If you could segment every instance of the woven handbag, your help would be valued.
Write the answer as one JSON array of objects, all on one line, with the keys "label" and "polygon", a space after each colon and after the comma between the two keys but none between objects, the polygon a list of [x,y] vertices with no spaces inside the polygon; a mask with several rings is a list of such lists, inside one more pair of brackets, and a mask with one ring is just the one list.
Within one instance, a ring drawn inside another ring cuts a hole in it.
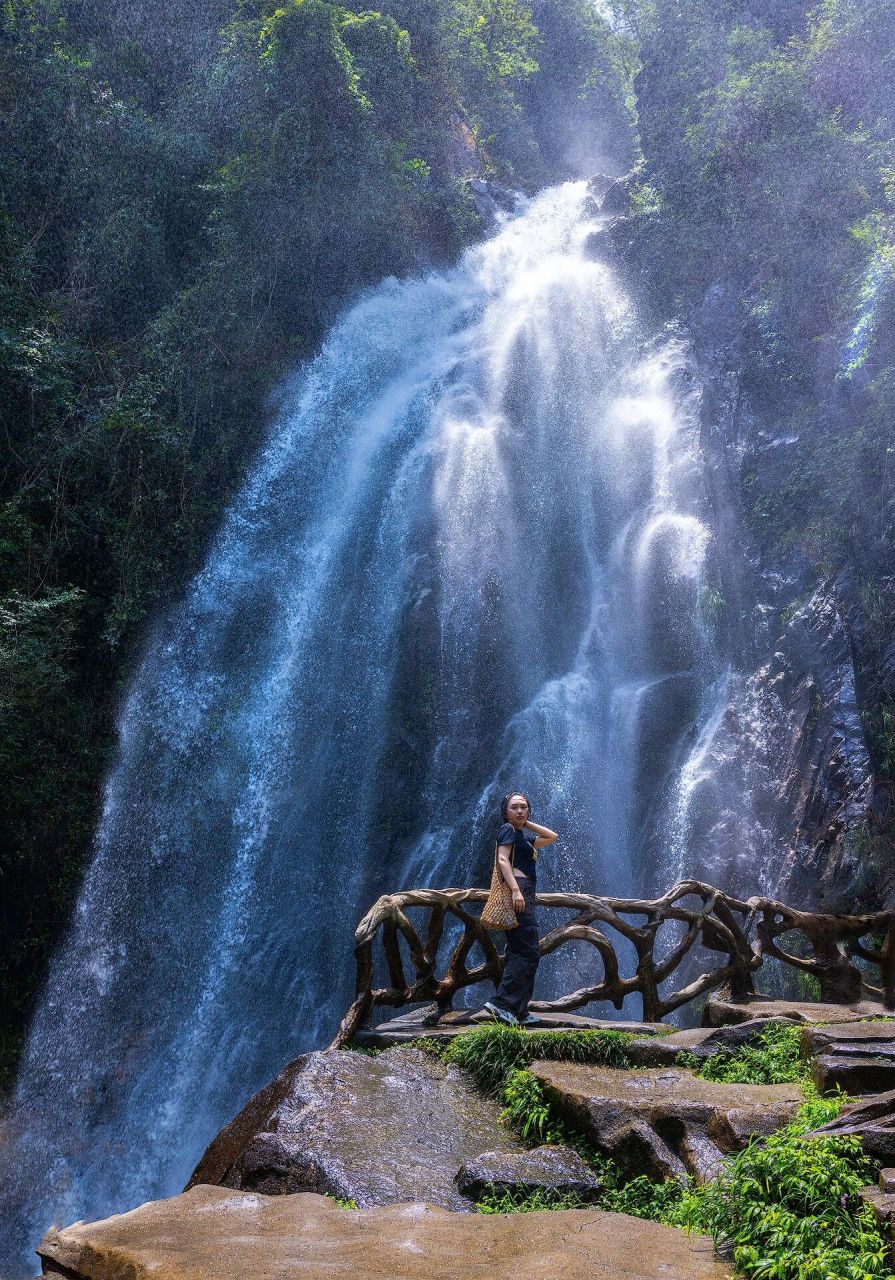
[{"label": "woven handbag", "polygon": [[[492,877],[489,894],[480,917],[481,924],[488,930],[510,930],[518,925],[518,919],[513,903],[512,892],[500,871],[496,844]],[[510,863],[514,866],[514,855],[511,849]]]}]

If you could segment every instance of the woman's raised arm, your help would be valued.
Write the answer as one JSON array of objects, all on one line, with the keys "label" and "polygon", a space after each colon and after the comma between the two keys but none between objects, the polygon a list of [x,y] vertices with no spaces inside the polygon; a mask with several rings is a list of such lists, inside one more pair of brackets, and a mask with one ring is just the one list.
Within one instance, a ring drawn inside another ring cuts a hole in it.
[{"label": "woman's raised arm", "polygon": [[558,834],[547,827],[528,820],[525,825],[531,830],[535,832],[537,837],[534,843],[534,847],[539,849],[556,842],[559,838]]}]

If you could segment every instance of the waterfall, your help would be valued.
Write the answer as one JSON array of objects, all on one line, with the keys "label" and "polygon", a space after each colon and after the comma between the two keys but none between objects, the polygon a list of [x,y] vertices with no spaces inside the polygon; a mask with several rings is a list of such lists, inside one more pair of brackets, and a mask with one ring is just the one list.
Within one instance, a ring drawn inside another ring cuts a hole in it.
[{"label": "waterfall", "polygon": [[651,876],[641,853],[650,819],[720,675],[701,608],[707,529],[687,346],[677,333],[645,334],[600,244],[605,222],[586,184],[577,181],[524,201],[450,271],[381,283],[342,316],[313,362],[282,389],[268,439],[184,599],[156,624],[120,715],[118,759],[109,779],[94,853],[68,937],[56,956],[3,1127],[2,1213],[16,1257],[52,1223],[101,1216],[180,1189],[206,1144],[252,1093],[300,1051],[327,1042],[352,992],[351,928],[380,891],[416,885],[486,883],[500,794],[521,786],[562,840],[542,858],[542,886],[630,894]]}]

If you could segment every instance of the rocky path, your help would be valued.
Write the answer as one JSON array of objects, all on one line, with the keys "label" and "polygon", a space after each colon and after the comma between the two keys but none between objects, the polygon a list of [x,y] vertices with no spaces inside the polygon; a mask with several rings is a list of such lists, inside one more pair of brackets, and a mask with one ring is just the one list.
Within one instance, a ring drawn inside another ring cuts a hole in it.
[{"label": "rocky path", "polygon": [[[518,1192],[549,1188],[588,1200],[600,1196],[600,1181],[575,1153],[560,1145],[527,1149],[500,1120],[500,1105],[480,1092],[466,1073],[432,1054],[401,1042],[376,1056],[340,1051],[313,1052],[291,1062],[211,1143],[182,1194],[100,1222],[50,1231],[39,1249],[46,1275],[77,1280],[299,1280],[303,1277],[423,1278],[562,1280],[718,1280],[731,1274],[704,1237],[594,1208],[494,1215],[477,1215],[475,1199],[487,1185]],[[635,1025],[625,1049],[634,1066],[627,1069],[545,1060],[529,1067],[560,1114],[631,1176],[712,1178],[723,1156],[742,1149],[753,1134],[767,1134],[791,1120],[803,1098],[797,1085],[718,1084],[676,1065],[681,1050],[699,1059],[754,1043],[770,1019],[801,1023],[801,1047],[820,1084],[842,1081],[853,1093],[889,1081],[895,1068],[895,1020],[858,1021],[865,1011],[819,1008],[819,1024],[807,1025],[806,1006],[756,1001],[736,1008],[726,1024],[661,1035],[661,1028]],[[856,1131],[882,1159],[892,1161],[895,1091],[849,1109],[828,1129]],[[354,1201],[360,1208],[342,1210],[331,1197]],[[403,1024],[386,1032],[405,1040],[409,1027]]]}]

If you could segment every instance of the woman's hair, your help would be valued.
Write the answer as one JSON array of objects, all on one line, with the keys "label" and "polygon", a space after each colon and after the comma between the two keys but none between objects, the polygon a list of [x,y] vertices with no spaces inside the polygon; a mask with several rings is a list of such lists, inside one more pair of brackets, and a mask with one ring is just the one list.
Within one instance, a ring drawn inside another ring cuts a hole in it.
[{"label": "woman's hair", "polygon": [[508,818],[508,807],[511,800],[514,796],[520,796],[525,800],[528,807],[528,815],[530,818],[531,812],[531,804],[526,794],[517,790],[506,794],[501,801],[500,808],[502,819],[506,822]]}]

